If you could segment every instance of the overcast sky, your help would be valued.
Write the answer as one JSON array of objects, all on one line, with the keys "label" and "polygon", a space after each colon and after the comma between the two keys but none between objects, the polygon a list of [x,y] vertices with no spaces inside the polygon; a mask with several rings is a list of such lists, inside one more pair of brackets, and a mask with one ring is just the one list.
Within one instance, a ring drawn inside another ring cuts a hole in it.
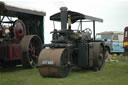
[{"label": "overcast sky", "polygon": [[105,21],[102,23],[96,23],[96,34],[97,32],[108,31],[123,31],[124,29],[124,27],[128,26],[128,1],[126,0],[0,0],[0,1],[4,1],[9,4],[20,7],[32,9],[37,10],[44,11],[46,12],[45,21],[45,29],[44,27],[45,33],[45,43],[49,43],[51,40],[50,30],[51,32],[53,29],[53,25],[51,21],[49,20],[49,16],[55,13],[61,11],[58,9],[62,6],[66,6],[70,10],[76,11],[82,13],[86,15],[94,16],[95,17],[101,18]]}]

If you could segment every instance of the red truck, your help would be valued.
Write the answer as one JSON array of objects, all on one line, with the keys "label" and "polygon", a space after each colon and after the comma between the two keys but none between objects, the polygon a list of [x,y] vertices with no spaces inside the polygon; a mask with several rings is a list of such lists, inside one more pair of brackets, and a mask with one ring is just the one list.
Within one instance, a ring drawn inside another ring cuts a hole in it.
[{"label": "red truck", "polygon": [[123,42],[124,52],[124,56],[128,56],[128,27],[125,27],[124,32],[124,38]]}]

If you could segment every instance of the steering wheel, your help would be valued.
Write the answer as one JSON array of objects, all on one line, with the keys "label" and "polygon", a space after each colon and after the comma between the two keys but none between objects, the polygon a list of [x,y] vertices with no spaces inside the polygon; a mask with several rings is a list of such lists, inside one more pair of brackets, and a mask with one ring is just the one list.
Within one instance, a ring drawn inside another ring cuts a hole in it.
[{"label": "steering wheel", "polygon": [[89,28],[87,28],[83,30],[83,32],[87,32],[91,34],[92,34],[92,30]]}]

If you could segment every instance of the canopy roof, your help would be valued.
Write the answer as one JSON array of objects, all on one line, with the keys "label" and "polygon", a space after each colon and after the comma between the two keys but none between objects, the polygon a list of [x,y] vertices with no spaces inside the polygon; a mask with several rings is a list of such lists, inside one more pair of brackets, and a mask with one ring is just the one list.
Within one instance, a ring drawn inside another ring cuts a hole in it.
[{"label": "canopy roof", "polygon": [[[74,23],[78,20],[85,19],[92,21],[103,22],[103,19],[98,18],[86,15],[76,12],[71,11],[67,11],[68,15],[71,15],[71,22]],[[61,21],[60,12],[55,14],[51,16],[50,15],[50,20],[57,21]]]},{"label": "canopy roof", "polygon": [[21,15],[28,14],[41,16],[45,16],[47,14],[45,12],[37,10],[33,10],[29,9],[21,8],[9,5],[3,2],[0,2],[0,15],[2,15],[14,17]]},{"label": "canopy roof", "polygon": [[105,32],[97,33],[97,35],[103,35],[116,34],[125,34],[123,32],[119,31],[103,31]]}]

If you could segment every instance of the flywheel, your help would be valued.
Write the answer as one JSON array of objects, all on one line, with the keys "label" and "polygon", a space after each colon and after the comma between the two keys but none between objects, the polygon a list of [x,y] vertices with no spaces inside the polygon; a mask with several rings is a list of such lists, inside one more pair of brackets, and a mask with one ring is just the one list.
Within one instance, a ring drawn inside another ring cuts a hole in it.
[{"label": "flywheel", "polygon": [[14,22],[14,26],[13,26],[15,38],[18,42],[19,41],[26,35],[26,30],[25,25],[22,20],[17,20]]}]

